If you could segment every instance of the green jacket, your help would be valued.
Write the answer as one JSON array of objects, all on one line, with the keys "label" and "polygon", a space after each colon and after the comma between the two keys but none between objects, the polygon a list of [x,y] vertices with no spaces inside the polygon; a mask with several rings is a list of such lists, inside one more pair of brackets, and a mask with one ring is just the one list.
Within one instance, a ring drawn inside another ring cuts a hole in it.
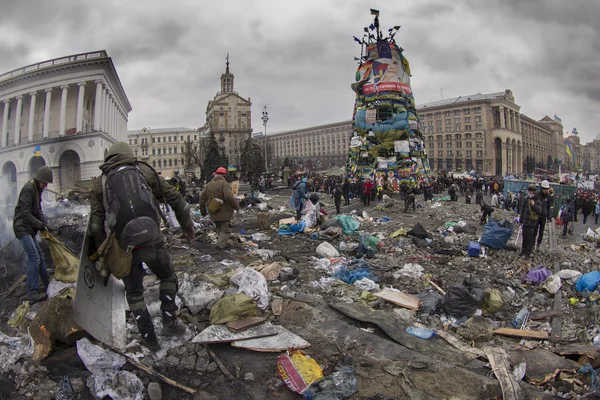
[{"label": "green jacket", "polygon": [[217,174],[201,193],[200,198],[199,206],[202,214],[205,216],[208,204],[213,198],[218,198],[224,200],[224,202],[216,213],[210,213],[210,219],[216,222],[232,220],[234,210],[239,210],[239,206],[237,201],[233,196],[230,184],[226,180],[222,175]]},{"label": "green jacket", "polygon": [[18,201],[15,207],[13,222],[13,229],[15,237],[19,239],[28,235],[35,237],[38,231],[43,231],[48,223],[43,213],[41,204],[43,191],[39,186],[39,182],[34,179],[24,185],[19,195]]},{"label": "green jacket", "polygon": [[[174,186],[171,186],[148,165],[144,163],[139,163],[138,166],[148,182],[158,203],[165,201],[173,210],[179,223],[184,230],[193,224],[190,215],[189,207]],[[90,200],[91,212],[89,223],[89,229],[94,241],[94,247],[97,249],[106,237],[104,226],[106,216],[104,207],[103,198],[102,178],[101,176],[94,179],[92,190],[92,195]],[[123,165],[129,165],[138,162],[136,157],[124,154],[119,154],[112,157],[100,167],[104,175],[116,167]]]}]

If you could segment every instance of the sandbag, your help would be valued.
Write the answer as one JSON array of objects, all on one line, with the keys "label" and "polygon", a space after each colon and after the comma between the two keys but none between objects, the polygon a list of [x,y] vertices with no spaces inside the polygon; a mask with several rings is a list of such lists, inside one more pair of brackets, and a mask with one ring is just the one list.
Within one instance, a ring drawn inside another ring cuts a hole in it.
[{"label": "sandbag", "polygon": [[485,227],[483,234],[480,240],[480,244],[486,245],[488,247],[497,249],[502,248],[508,243],[513,232],[512,229],[500,226],[494,219],[488,218],[488,222]]},{"label": "sandbag", "polygon": [[253,316],[257,316],[258,314],[256,303],[252,298],[247,295],[242,293],[227,295],[217,301],[211,310],[209,318],[211,324],[222,324],[233,321],[236,321],[245,317]]},{"label": "sandbag", "polygon": [[53,275],[55,279],[65,283],[71,283],[76,282],[78,273],[79,259],[73,255],[73,253],[61,242],[47,231],[41,232],[41,237],[47,240],[48,242],[51,255],[54,266],[54,271]]},{"label": "sandbag", "polygon": [[470,288],[460,285],[455,285],[450,287],[445,296],[444,295],[443,306],[444,310],[451,315],[458,317],[462,317],[464,316],[469,317],[473,315],[480,305],[483,299],[483,293],[480,289],[474,288]]},{"label": "sandbag", "polygon": [[328,258],[328,259],[340,256],[339,252],[329,243],[327,242],[323,242],[316,248],[316,252],[320,257],[324,258]]},{"label": "sandbag", "polygon": [[423,239],[432,238],[429,234],[423,227],[419,222],[412,227],[412,229],[407,232],[407,235],[411,235],[421,239]]},{"label": "sandbag", "polygon": [[501,291],[497,289],[493,288],[488,288],[484,290],[484,296],[483,301],[481,306],[483,311],[488,314],[492,314],[498,311],[503,307],[504,303],[503,297]]}]

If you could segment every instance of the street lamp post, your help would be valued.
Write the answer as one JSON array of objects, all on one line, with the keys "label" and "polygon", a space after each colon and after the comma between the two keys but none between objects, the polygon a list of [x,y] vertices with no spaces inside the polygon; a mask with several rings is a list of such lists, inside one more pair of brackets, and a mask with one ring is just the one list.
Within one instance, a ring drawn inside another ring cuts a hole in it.
[{"label": "street lamp post", "polygon": [[264,138],[263,136],[264,144],[264,151],[265,169],[265,173],[266,173],[268,169],[267,150],[267,124],[269,119],[268,115],[267,108],[265,105],[262,114],[262,119],[264,127]]}]

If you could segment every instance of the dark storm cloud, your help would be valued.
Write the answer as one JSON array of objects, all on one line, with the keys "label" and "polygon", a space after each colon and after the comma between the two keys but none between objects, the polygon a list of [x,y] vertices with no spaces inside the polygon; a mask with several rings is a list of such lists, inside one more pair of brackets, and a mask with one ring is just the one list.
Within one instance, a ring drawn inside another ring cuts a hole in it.
[{"label": "dark storm cloud", "polygon": [[372,22],[368,7],[379,8],[383,32],[393,25],[403,25],[396,37],[413,69],[413,88],[418,103],[439,99],[442,87],[445,97],[512,89],[523,112],[538,119],[556,112],[562,117],[566,130],[576,125],[584,139],[592,139],[600,122],[595,111],[600,107],[600,80],[599,1],[568,3],[558,0],[456,0],[451,3],[443,0],[415,1],[396,3],[367,4],[359,0],[306,0],[302,2],[259,0],[217,2],[185,0],[167,2],[156,0],[120,2],[116,1],[68,0],[46,1],[23,0],[19,2],[3,2],[0,11],[0,71],[6,71],[47,58],[105,48],[112,58],[134,110],[130,115],[129,128],[181,126],[196,128],[204,124],[206,104],[219,89],[219,78],[225,67],[225,56],[229,52],[236,91],[253,102],[253,126],[256,131],[264,130],[260,118],[263,104],[269,105],[269,132],[346,120],[351,116],[354,96],[349,86],[353,82],[360,48],[352,40],[353,35],[362,36],[362,28]]}]

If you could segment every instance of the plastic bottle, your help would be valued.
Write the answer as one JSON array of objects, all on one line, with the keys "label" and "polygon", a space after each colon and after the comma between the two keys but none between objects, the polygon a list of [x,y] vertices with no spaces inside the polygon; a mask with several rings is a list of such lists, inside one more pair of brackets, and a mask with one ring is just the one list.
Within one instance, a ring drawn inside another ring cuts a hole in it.
[{"label": "plastic bottle", "polygon": [[410,326],[406,328],[406,332],[416,337],[427,340],[434,336],[435,336],[435,331],[430,329],[412,326]]},{"label": "plastic bottle", "polygon": [[528,316],[529,313],[526,307],[523,307],[517,314],[513,320],[512,323],[513,327],[517,329],[520,329]]}]

